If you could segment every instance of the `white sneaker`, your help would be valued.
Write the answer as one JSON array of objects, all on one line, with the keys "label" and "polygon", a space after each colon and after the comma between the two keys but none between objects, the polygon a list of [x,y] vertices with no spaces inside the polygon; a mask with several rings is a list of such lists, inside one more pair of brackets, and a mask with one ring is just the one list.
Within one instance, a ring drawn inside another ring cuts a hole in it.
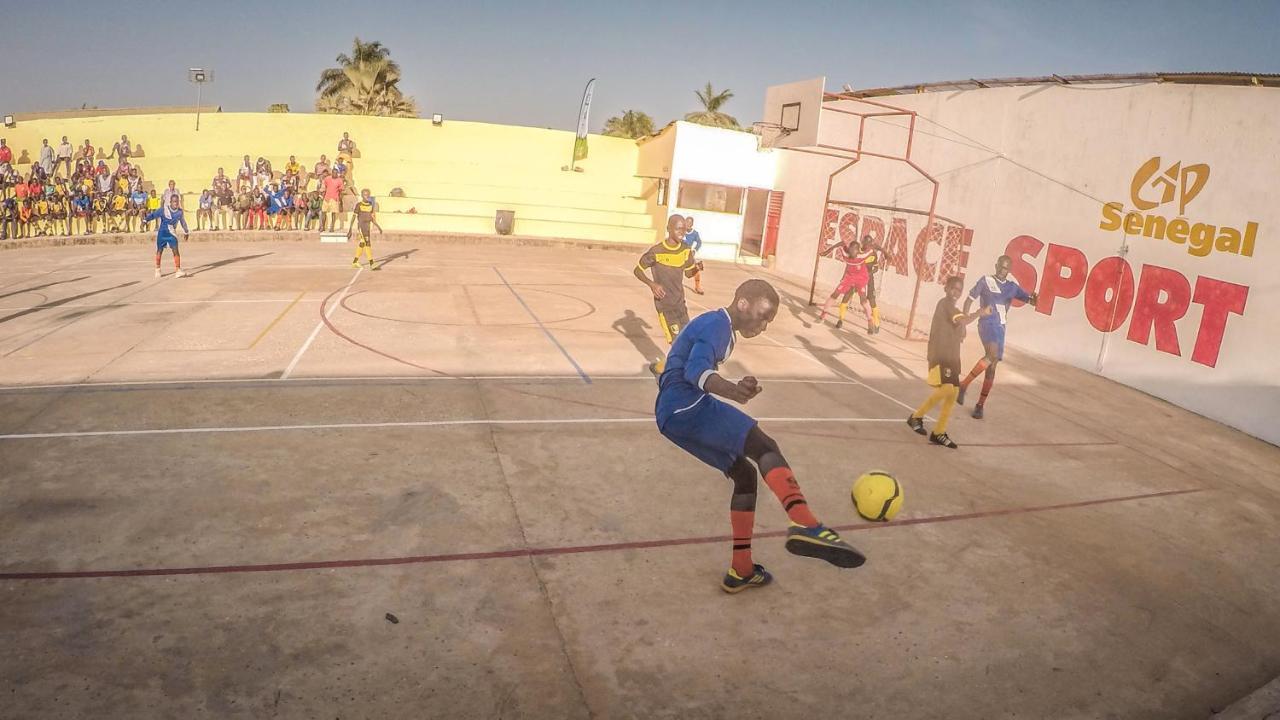
[{"label": "white sneaker", "polygon": [[157,278],[161,278],[162,276],[161,270],[157,267],[154,272],[154,277]]},{"label": "white sneaker", "polygon": [[183,278],[188,276],[183,270],[179,269],[174,273],[174,278]]}]

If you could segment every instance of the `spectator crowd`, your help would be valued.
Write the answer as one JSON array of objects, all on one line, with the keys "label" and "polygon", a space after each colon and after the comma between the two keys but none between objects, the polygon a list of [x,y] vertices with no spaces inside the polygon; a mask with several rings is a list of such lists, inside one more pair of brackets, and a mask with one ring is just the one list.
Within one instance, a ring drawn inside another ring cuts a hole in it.
[{"label": "spectator crowd", "polygon": [[[145,177],[128,136],[124,134],[101,159],[88,138],[80,147],[73,147],[65,135],[55,148],[45,139],[27,174],[19,174],[11,147],[0,137],[0,240],[58,235],[146,232],[152,230],[145,218],[150,212],[169,205],[169,198],[176,195],[184,206],[185,198],[173,179],[159,191]],[[196,201],[196,230],[335,230],[346,225],[343,197],[350,192],[354,142],[344,132],[333,163],[324,155],[308,170],[293,156],[277,171],[266,157],[245,155],[240,166],[230,176],[221,166]]]}]

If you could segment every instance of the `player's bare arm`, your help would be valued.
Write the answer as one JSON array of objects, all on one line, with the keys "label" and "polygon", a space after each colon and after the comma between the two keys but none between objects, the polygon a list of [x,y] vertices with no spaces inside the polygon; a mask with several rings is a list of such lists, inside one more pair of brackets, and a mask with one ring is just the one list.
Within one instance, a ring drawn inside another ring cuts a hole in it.
[{"label": "player's bare arm", "polygon": [[762,388],[755,377],[747,376],[735,383],[723,377],[717,373],[713,373],[703,382],[703,390],[714,395],[717,395],[744,405],[761,392]]},{"label": "player's bare arm", "polygon": [[663,299],[666,294],[664,289],[657,283],[652,281],[646,276],[642,267],[638,264],[633,271],[634,276],[647,286],[648,286],[654,297],[659,300]]}]

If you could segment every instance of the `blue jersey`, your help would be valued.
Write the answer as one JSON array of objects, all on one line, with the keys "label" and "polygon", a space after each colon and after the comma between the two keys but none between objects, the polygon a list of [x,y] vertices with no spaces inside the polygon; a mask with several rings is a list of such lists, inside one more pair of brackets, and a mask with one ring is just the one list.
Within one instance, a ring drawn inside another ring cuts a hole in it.
[{"label": "blue jersey", "polygon": [[145,217],[145,221],[150,222],[154,220],[159,220],[157,234],[157,240],[171,240],[176,242],[177,239],[173,232],[173,227],[180,224],[183,229],[184,233],[189,232],[181,209],[172,209],[162,208],[151,212]]},{"label": "blue jersey", "polygon": [[979,327],[1003,328],[1007,321],[1007,311],[1014,299],[1025,302],[1031,300],[1029,295],[1011,276],[1000,282],[994,275],[985,275],[977,281],[969,293],[969,298],[980,300],[980,308],[994,306],[993,314],[979,318]]},{"label": "blue jersey", "polygon": [[672,415],[686,411],[704,400],[708,395],[703,389],[706,381],[731,354],[734,344],[734,332],[727,310],[723,308],[702,314],[688,324],[677,336],[668,354],[664,371],[659,379],[659,391],[655,411],[660,428]]},{"label": "blue jersey", "polygon": [[699,233],[695,230],[691,230],[684,235],[683,243],[696,251],[701,249],[702,242]]}]

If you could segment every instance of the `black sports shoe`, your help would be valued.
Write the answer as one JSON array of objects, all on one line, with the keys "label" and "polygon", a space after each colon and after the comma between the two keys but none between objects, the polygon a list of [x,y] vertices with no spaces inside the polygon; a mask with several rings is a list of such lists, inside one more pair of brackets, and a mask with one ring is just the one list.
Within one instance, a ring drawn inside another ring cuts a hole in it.
[{"label": "black sports shoe", "polygon": [[975,407],[971,414],[972,418],[980,420],[984,418],[984,410],[983,405],[980,404],[975,406]]},{"label": "black sports shoe", "polygon": [[922,435],[926,435],[927,431],[925,430],[922,418],[915,417],[913,414],[906,419],[907,424],[915,433]]},{"label": "black sports shoe", "polygon": [[841,319],[836,322],[834,328],[838,329],[842,328],[843,324],[843,320]]},{"label": "black sports shoe", "polygon": [[948,435],[945,432],[940,434],[936,433],[929,433],[929,442],[952,449],[957,449],[958,445],[950,439]]},{"label": "black sports shoe", "polygon": [[961,385],[958,392],[956,400],[956,404],[963,406],[965,402],[965,397],[967,386]]}]

